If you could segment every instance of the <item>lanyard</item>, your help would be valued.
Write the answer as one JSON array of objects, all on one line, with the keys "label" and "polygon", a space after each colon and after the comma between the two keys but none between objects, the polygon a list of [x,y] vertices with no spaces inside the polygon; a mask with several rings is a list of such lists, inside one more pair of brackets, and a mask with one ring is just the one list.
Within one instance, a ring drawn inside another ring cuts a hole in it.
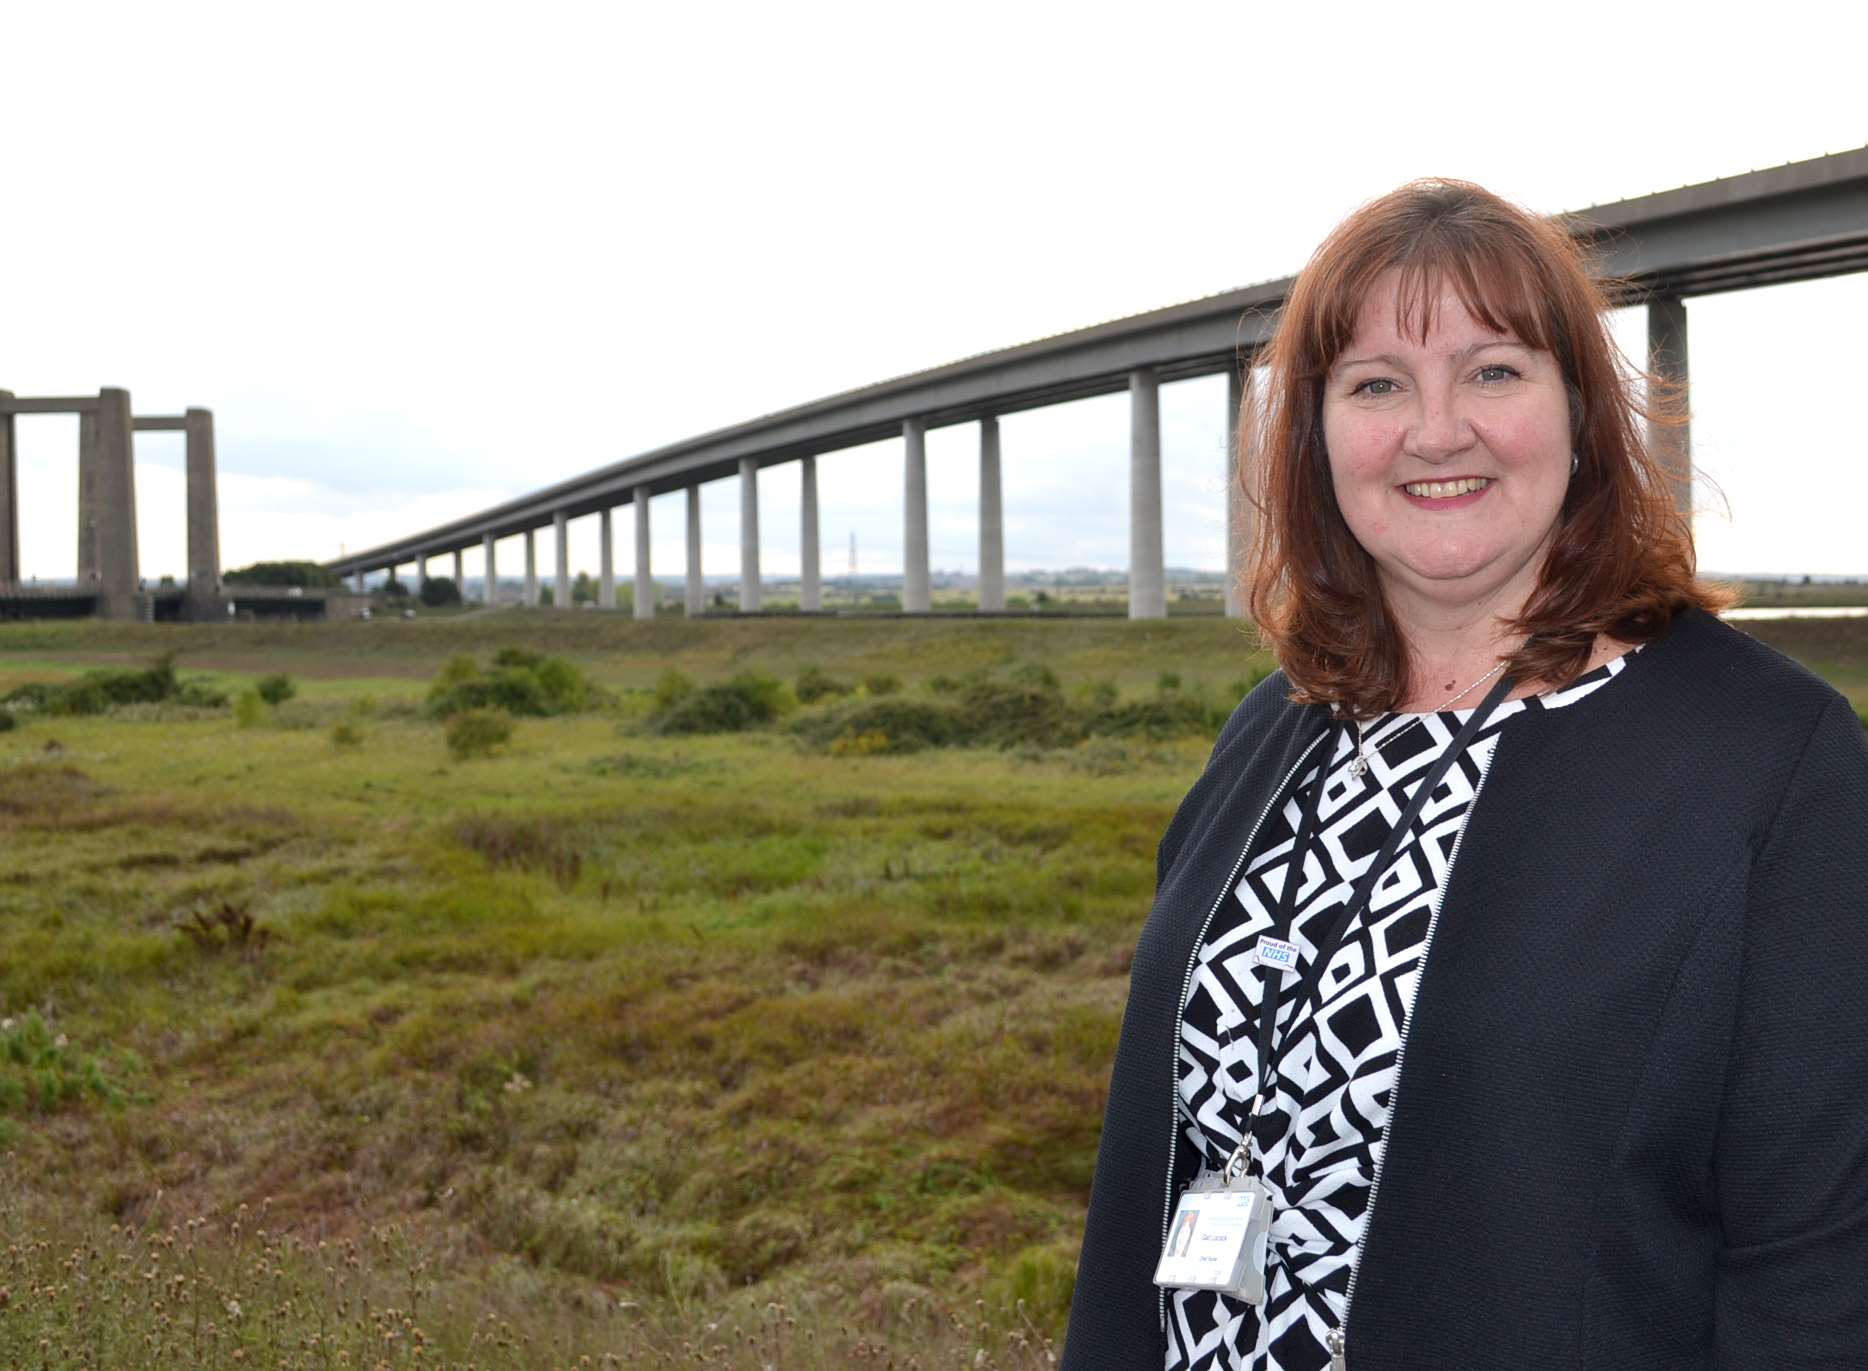
[{"label": "lanyard", "polygon": [[[1322,938],[1315,940],[1315,952],[1292,1010],[1295,1016],[1316,992],[1322,974],[1354,920],[1370,901],[1375,883],[1388,868],[1434,790],[1514,685],[1506,674],[1497,681],[1414,790],[1407,807]],[[1278,902],[1275,926],[1280,937],[1288,939],[1294,931],[1298,888],[1303,883],[1306,858],[1316,840],[1321,804],[1332,769],[1336,746],[1331,739],[1321,762],[1297,831]],[[1251,1157],[1257,1157],[1254,1126],[1275,1070],[1274,1037],[1286,971],[1260,964],[1261,992],[1257,1041],[1258,1087],[1245,1128],[1243,1144]],[[1352,726],[1345,721],[1343,731],[1346,735]]]}]

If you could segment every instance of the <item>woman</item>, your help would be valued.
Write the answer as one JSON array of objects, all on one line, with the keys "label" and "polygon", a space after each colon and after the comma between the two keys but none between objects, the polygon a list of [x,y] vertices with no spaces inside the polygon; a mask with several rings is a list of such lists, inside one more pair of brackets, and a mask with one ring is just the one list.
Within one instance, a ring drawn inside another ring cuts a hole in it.
[{"label": "woman", "polygon": [[[1868,1367],[1868,746],[1848,703],[1818,679],[1711,617],[1723,597],[1695,580],[1690,542],[1606,328],[1605,300],[1566,233],[1472,185],[1424,181],[1363,208],[1327,239],[1297,282],[1266,354],[1269,387],[1255,421],[1260,522],[1251,609],[1283,668],[1240,705],[1159,846],[1157,899],[1139,941],[1108,1105],[1063,1367],[1227,1371]],[[1269,1226],[1262,1237],[1208,1230],[1210,1280],[1163,1246],[1181,1201],[1220,1189]]]}]

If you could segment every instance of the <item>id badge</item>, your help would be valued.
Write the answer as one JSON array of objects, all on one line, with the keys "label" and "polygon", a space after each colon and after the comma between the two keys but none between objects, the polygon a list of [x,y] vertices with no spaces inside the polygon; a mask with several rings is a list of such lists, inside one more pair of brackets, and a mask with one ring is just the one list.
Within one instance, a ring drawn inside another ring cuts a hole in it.
[{"label": "id badge", "polygon": [[1271,1204],[1268,1191],[1258,1179],[1241,1176],[1229,1181],[1220,1173],[1207,1173],[1196,1179],[1182,1195],[1169,1227],[1168,1241],[1154,1275],[1154,1283],[1165,1288],[1218,1290],[1254,1305],[1264,1304]]}]

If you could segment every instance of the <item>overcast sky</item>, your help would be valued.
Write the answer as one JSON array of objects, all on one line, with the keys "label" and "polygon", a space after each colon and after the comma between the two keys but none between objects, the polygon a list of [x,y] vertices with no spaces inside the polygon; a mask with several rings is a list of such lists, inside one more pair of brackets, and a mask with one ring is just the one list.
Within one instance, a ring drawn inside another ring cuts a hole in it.
[{"label": "overcast sky", "polygon": [[[223,562],[329,557],[404,535],[669,441],[957,357],[1293,272],[1329,227],[1359,203],[1419,174],[1470,177],[1541,211],[1561,211],[1868,144],[1865,8],[1773,3],[1715,24],[1645,5],[831,4],[91,4],[1,0],[0,386],[26,396],[130,388],[138,414],[216,411]],[[1724,494],[1702,489],[1701,563],[1719,570],[1867,573],[1868,436],[1860,417],[1868,277],[1691,301],[1696,457]],[[1003,420],[1008,566],[1127,565],[1127,399],[1116,395]],[[1162,388],[1168,563],[1219,567],[1224,381],[1208,377]],[[820,457],[825,570],[845,571],[853,532],[863,572],[900,568],[902,458],[898,440]],[[30,416],[19,420],[24,573],[51,578],[75,572],[75,419]],[[975,567],[976,429],[930,432],[931,542],[936,567]],[[182,436],[138,436],[139,537],[145,577],[183,570]],[[765,570],[797,571],[797,468],[761,474]],[[738,492],[727,481],[704,487],[706,571],[736,572]],[[683,567],[681,500],[652,503],[657,574]],[[573,564],[595,567],[595,520],[572,525]],[[618,519],[618,566],[633,566],[630,519]]]}]

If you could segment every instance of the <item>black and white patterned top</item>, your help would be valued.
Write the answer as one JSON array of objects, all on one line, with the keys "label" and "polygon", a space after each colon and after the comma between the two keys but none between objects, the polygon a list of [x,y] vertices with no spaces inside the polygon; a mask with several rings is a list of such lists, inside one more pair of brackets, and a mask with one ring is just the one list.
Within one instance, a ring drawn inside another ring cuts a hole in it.
[{"label": "black and white patterned top", "polygon": [[[1168,1295],[1167,1371],[1322,1371],[1331,1364],[1325,1337],[1342,1322],[1381,1158],[1408,1015],[1429,949],[1433,923],[1463,827],[1498,745],[1501,726],[1519,712],[1567,706],[1607,684],[1627,663],[1619,657],[1557,692],[1500,704],[1449,770],[1371,894],[1368,913],[1348,926],[1310,1002],[1295,1005],[1295,975],[1281,997],[1273,1089],[1254,1130],[1273,1207],[1266,1305],[1261,1309],[1213,1292],[1173,1290]],[[1352,775],[1353,745],[1340,729],[1313,842],[1298,893],[1294,935],[1273,926],[1302,808],[1318,773],[1311,765],[1264,820],[1235,891],[1211,921],[1189,990],[1180,1034],[1179,1123],[1206,1171],[1220,1169],[1236,1147],[1257,1086],[1256,1011],[1263,983],[1253,955],[1263,932],[1296,942],[1306,970],[1315,951],[1305,932],[1321,937],[1402,815],[1414,787],[1451,743],[1470,710],[1386,717],[1363,729],[1366,775]]]}]

